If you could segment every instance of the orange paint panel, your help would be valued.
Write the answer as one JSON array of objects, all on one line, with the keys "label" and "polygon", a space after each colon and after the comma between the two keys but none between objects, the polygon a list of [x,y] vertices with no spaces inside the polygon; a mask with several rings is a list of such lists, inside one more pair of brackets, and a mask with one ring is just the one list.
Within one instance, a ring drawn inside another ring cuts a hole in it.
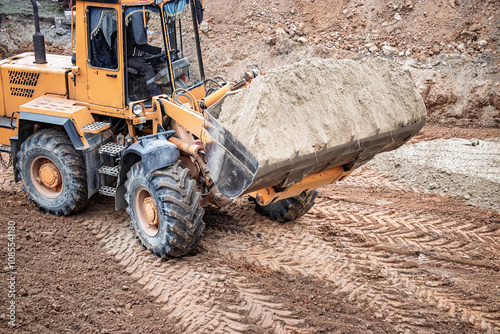
[{"label": "orange paint panel", "polygon": [[203,115],[195,111],[189,109],[185,107],[180,107],[180,106],[165,99],[162,99],[161,102],[164,105],[166,114],[174,120],[180,124],[187,130],[198,137],[200,138],[204,122]]},{"label": "orange paint panel", "polygon": [[10,146],[10,141],[9,139],[13,136],[17,135],[17,129],[12,129],[0,128],[0,145],[3,145]]},{"label": "orange paint panel", "polygon": [[34,57],[33,53],[25,53],[20,55],[13,57],[2,63],[0,68],[4,100],[4,116],[11,117],[14,112],[19,110],[20,105],[46,94],[50,94],[64,96],[67,94],[66,80],[66,72],[70,70],[71,64],[70,57],[53,55],[47,55],[47,64],[34,64]]},{"label": "orange paint panel", "polygon": [[87,107],[77,105],[75,101],[70,100],[53,96],[42,96],[20,106],[19,110],[21,111],[34,113],[44,115],[57,116],[59,117],[70,118],[73,122],[85,146],[87,146],[82,127],[95,121]]}]

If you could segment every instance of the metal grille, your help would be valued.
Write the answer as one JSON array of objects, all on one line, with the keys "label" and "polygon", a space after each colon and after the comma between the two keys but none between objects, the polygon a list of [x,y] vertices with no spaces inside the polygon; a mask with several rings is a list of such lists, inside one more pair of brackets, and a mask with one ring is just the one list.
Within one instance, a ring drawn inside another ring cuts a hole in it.
[{"label": "metal grille", "polygon": [[8,72],[9,76],[9,83],[14,85],[31,86],[33,87],[37,85],[38,80],[40,73],[32,72],[17,71],[13,71],[9,70]]},{"label": "metal grille", "polygon": [[14,87],[10,87],[11,95],[14,96],[19,96],[23,97],[32,98],[34,93],[34,89],[22,88]]},{"label": "metal grille", "polygon": [[109,122],[95,122],[88,124],[83,127],[84,130],[93,131],[98,130],[105,127],[106,126],[110,124]]},{"label": "metal grille", "polygon": [[118,166],[113,166],[115,167],[109,166],[103,166],[99,169],[99,173],[108,175],[116,177],[118,177],[119,171]]},{"label": "metal grille", "polygon": [[120,154],[125,148],[124,146],[114,143],[107,143],[99,149],[98,153],[101,154],[105,154],[109,155],[113,157],[119,156]]},{"label": "metal grille", "polygon": [[113,197],[115,197],[116,193],[116,189],[112,187],[106,186],[104,186],[99,189],[99,193],[102,195]]}]

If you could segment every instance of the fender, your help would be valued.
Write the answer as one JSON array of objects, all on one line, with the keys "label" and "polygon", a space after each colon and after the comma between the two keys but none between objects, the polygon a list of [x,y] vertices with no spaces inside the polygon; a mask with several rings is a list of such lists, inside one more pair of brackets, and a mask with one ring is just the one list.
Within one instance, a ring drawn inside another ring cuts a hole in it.
[{"label": "fender", "polygon": [[22,143],[33,133],[33,129],[32,125],[37,123],[41,124],[62,126],[68,135],[74,147],[78,150],[84,149],[83,143],[73,122],[70,118],[56,116],[52,116],[27,112],[20,112],[18,122],[18,135],[11,138],[12,159],[13,159],[14,174],[16,182],[18,181],[18,173],[15,167],[17,163],[17,153],[20,148]]},{"label": "fender", "polygon": [[180,155],[178,147],[167,139],[175,133],[175,131],[165,131],[165,132],[143,137],[129,147],[124,151],[119,164],[119,170],[118,183],[116,195],[116,209],[120,209],[126,207],[126,203],[124,197],[126,191],[124,185],[127,178],[127,174],[131,167],[137,162],[142,161],[145,173],[149,173],[174,164],[179,159]]}]

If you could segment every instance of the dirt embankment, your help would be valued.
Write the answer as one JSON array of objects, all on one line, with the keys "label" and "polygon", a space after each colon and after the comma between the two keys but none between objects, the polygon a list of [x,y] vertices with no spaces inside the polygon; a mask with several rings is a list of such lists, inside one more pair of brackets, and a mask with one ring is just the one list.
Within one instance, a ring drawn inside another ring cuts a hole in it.
[{"label": "dirt embankment", "polygon": [[[32,6],[30,1],[14,1],[0,0],[0,60],[22,52],[33,52],[33,36],[35,29]],[[67,55],[71,54],[71,40],[70,21],[65,19],[61,4],[47,0],[39,0],[40,29],[44,35],[46,43],[46,49],[47,53],[63,54]]]},{"label": "dirt embankment", "polygon": [[338,2],[314,1],[237,2],[230,0],[214,0],[206,3],[205,22],[202,28],[202,40],[207,72],[212,76],[223,74],[233,80],[239,80],[247,68],[260,67],[267,70],[311,57],[332,58],[346,58],[383,57],[392,59],[410,69],[429,112],[429,121],[433,123],[482,127],[500,127],[500,81],[499,57],[500,27],[495,23],[500,21],[500,5],[498,1],[456,0],[391,1],[363,0]]}]

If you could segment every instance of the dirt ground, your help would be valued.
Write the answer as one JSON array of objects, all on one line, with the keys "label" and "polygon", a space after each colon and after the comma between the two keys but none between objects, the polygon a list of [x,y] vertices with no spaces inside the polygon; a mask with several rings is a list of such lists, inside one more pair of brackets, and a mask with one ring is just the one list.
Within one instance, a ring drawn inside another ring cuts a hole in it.
[{"label": "dirt ground", "polygon": [[[117,332],[251,333],[456,332],[497,332],[500,328],[500,263],[500,212],[470,206],[464,199],[433,193],[409,186],[389,175],[364,166],[344,181],[321,189],[316,204],[308,214],[297,221],[283,224],[259,217],[246,199],[241,199],[224,209],[209,208],[205,218],[207,228],[198,253],[185,258],[162,261],[141,247],[134,237],[125,211],[114,211],[111,199],[97,197],[83,213],[69,217],[55,217],[38,212],[18,185],[13,183],[11,171],[2,170],[0,188],[3,231],[0,238],[6,240],[6,222],[15,220],[17,228],[16,243],[17,333],[86,332],[106,333]],[[6,247],[1,247],[0,258],[7,259]],[[0,295],[7,295],[7,285],[1,284]],[[432,132],[450,130],[434,126]],[[6,306],[3,298],[0,308],[4,313]],[[8,329],[5,320],[0,325]]]},{"label": "dirt ground", "polygon": [[[205,217],[206,229],[197,253],[180,259],[160,260],[140,246],[133,234],[126,211],[115,211],[113,199],[96,196],[84,212],[68,217],[57,217],[38,212],[20,186],[13,181],[12,169],[0,168],[0,333],[450,333],[500,333],[500,222],[498,180],[480,184],[480,175],[489,172],[469,155],[463,154],[474,168],[466,180],[460,179],[463,156],[458,155],[443,171],[434,159],[425,164],[413,158],[416,151],[422,159],[432,156],[441,140],[450,140],[446,151],[453,152],[464,143],[498,142],[500,135],[499,30],[500,8],[498,1],[460,0],[383,1],[363,0],[330,2],[322,0],[264,1],[206,0],[205,22],[201,29],[205,65],[210,76],[221,75],[237,81],[248,68],[261,67],[266,70],[311,57],[339,58],[382,57],[392,59],[410,70],[429,111],[429,123],[400,151],[362,167],[343,181],[320,189],[314,208],[300,220],[281,224],[258,216],[245,197],[223,209],[207,208]],[[23,2],[20,17],[12,12],[11,2],[0,0],[0,55],[5,56],[29,49],[32,23]],[[8,294],[12,268],[8,268],[8,222],[15,222],[16,328],[9,327]],[[68,54],[68,29],[55,28],[45,12],[41,25],[51,52]],[[490,154],[486,160],[493,175],[499,175],[498,155]],[[457,192],[448,185],[457,183]]]}]

